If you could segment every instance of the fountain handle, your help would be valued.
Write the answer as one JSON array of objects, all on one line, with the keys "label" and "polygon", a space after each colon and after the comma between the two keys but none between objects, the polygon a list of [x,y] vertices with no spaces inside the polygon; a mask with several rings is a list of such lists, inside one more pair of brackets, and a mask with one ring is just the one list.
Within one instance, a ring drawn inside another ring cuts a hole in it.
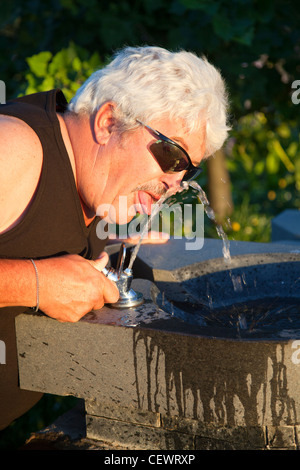
[{"label": "fountain handle", "polygon": [[124,267],[124,264],[126,256],[126,247],[125,243],[122,243],[120,249],[117,264],[116,271],[118,275],[118,277],[120,277]]},{"label": "fountain handle", "polygon": [[110,268],[109,269],[105,268],[102,271],[105,276],[109,279],[115,282],[118,288],[120,295],[119,300],[115,303],[110,305],[114,308],[126,308],[135,307],[143,303],[144,300],[142,294],[131,289],[131,284],[133,277],[132,270],[128,268],[124,270],[124,266],[126,254],[126,247],[125,243],[122,243],[120,249],[116,269]]}]

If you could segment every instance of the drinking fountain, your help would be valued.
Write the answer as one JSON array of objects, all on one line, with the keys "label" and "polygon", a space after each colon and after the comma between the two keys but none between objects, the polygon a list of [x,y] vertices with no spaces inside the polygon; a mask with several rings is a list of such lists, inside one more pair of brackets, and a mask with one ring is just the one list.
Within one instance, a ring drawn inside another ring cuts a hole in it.
[{"label": "drinking fountain", "polygon": [[132,269],[128,268],[124,269],[124,265],[126,256],[126,247],[125,243],[121,243],[120,249],[116,268],[104,268],[102,271],[105,276],[109,279],[116,283],[119,290],[120,295],[119,299],[116,303],[112,304],[113,308],[121,309],[128,308],[136,307],[140,305],[144,302],[143,295],[139,292],[134,291],[131,287],[132,279],[133,281],[133,274]]}]

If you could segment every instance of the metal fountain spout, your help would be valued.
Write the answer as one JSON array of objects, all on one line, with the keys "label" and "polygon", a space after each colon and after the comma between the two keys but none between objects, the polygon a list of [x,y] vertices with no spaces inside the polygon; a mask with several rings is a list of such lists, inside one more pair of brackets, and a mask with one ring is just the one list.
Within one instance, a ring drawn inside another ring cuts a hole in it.
[{"label": "metal fountain spout", "polygon": [[134,291],[131,287],[133,276],[132,270],[128,268],[124,269],[124,266],[126,254],[126,248],[125,243],[122,243],[120,250],[116,269],[112,268],[104,268],[102,271],[105,276],[109,279],[115,282],[119,290],[120,295],[119,300],[115,303],[110,305],[114,308],[119,308],[117,309],[135,307],[143,303],[144,299],[142,294]]}]

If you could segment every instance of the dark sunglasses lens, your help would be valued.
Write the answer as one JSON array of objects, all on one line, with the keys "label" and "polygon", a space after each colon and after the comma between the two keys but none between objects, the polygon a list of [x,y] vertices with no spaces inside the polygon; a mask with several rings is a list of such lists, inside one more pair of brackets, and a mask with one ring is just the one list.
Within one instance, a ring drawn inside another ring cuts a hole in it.
[{"label": "dark sunglasses lens", "polygon": [[187,171],[182,180],[183,181],[187,181],[187,182],[195,179],[202,172],[202,168],[194,168],[196,169],[192,169],[188,171]]},{"label": "dark sunglasses lens", "polygon": [[172,144],[161,140],[159,140],[152,144],[151,144],[149,148],[152,154],[157,161],[161,168],[163,172],[167,173],[180,172],[184,170],[189,166],[189,162],[187,157],[179,148]]}]

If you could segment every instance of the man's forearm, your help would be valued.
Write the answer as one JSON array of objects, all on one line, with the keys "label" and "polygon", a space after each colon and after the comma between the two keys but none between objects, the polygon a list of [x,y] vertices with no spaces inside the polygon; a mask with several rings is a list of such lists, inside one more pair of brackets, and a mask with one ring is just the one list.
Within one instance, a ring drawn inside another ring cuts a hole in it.
[{"label": "man's forearm", "polygon": [[15,306],[33,307],[36,306],[36,277],[34,267],[30,260],[22,260],[0,259],[0,307]]},{"label": "man's forearm", "polygon": [[[105,252],[96,260],[87,260],[78,255],[64,255],[52,258],[40,259],[35,262],[38,274],[39,300],[39,309],[47,315],[60,321],[76,322],[91,310],[102,308],[105,303],[115,303],[119,297],[119,292],[115,284],[103,275],[102,271],[108,261],[108,256]],[[37,307],[37,278],[34,265],[30,260],[10,260],[0,259],[0,307],[18,306],[31,307]]]}]

